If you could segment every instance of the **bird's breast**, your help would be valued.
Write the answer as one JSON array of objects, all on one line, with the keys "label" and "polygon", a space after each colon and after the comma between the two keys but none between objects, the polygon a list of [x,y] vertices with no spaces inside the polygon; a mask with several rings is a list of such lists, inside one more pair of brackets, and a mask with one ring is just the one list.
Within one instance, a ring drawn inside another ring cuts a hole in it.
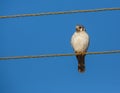
[{"label": "bird's breast", "polygon": [[85,32],[81,33],[83,32],[79,33],[74,33],[72,37],[71,43],[73,47],[74,50],[79,52],[83,52],[87,50],[89,41],[89,37],[87,33]]}]

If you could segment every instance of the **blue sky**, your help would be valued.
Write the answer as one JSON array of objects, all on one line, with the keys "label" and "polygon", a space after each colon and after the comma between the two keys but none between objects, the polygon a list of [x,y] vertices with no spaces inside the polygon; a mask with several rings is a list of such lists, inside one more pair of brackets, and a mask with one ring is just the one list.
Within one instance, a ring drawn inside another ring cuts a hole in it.
[{"label": "blue sky", "polygon": [[[120,20],[120,11],[107,11],[105,12],[87,13],[83,13],[60,15],[54,15],[46,16],[30,17],[16,18],[4,19],[0,19],[0,40],[1,44],[0,49],[0,57],[12,56],[35,55],[46,54],[73,53],[73,50],[70,44],[70,40],[73,33],[74,33],[76,24],[82,24],[86,27],[87,31],[90,36],[90,45],[88,51],[92,52],[93,51],[116,50],[120,50],[120,42],[119,44],[120,36],[120,28],[119,24]],[[76,56],[61,57],[34,59],[26,59],[12,60],[0,61],[0,93],[89,93],[87,92],[96,93],[120,93],[120,54],[109,54],[107,55],[86,55],[86,72],[81,74],[77,70],[77,61],[75,57]],[[68,0],[70,1],[62,0],[28,0],[13,0],[15,1],[7,0],[2,0],[0,7],[0,15],[6,15],[25,14],[29,13],[50,12],[58,11],[77,10],[92,9],[101,8],[120,7],[120,0],[104,0],[100,1],[96,0],[89,1],[91,0]]]}]

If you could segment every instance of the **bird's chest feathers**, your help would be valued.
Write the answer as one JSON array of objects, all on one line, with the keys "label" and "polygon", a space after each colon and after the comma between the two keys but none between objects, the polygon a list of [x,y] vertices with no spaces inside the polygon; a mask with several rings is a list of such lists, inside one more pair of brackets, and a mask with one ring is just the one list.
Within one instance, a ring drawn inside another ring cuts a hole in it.
[{"label": "bird's chest feathers", "polygon": [[80,33],[76,33],[74,34],[72,44],[74,49],[78,51],[78,50],[82,51],[87,49],[88,44],[89,40],[89,38],[87,34],[88,33],[82,32]]},{"label": "bird's chest feathers", "polygon": [[74,42],[79,44],[80,43],[86,43],[88,40],[88,35],[85,33],[81,33],[83,32],[75,34],[74,38]]}]

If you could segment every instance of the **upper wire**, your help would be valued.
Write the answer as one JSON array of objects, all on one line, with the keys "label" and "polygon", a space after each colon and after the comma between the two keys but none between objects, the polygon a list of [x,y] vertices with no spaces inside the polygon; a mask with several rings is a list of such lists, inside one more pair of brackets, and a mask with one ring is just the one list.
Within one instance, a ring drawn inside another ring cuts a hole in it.
[{"label": "upper wire", "polygon": [[90,12],[98,12],[107,11],[120,10],[120,8],[98,8],[100,9],[95,9],[81,10],[72,10],[66,11],[52,12],[46,12],[40,13],[28,14],[24,14],[12,15],[4,16],[0,16],[1,20],[3,18],[11,18],[24,17],[36,16],[40,16],[51,15],[66,14],[80,13],[81,13],[85,12],[83,13]]}]

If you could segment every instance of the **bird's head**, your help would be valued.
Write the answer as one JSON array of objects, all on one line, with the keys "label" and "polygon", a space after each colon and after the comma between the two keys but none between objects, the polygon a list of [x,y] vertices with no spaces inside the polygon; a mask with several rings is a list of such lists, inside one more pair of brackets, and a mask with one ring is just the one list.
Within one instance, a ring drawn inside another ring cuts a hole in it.
[{"label": "bird's head", "polygon": [[79,32],[85,31],[85,27],[82,25],[76,25],[76,31]]}]

